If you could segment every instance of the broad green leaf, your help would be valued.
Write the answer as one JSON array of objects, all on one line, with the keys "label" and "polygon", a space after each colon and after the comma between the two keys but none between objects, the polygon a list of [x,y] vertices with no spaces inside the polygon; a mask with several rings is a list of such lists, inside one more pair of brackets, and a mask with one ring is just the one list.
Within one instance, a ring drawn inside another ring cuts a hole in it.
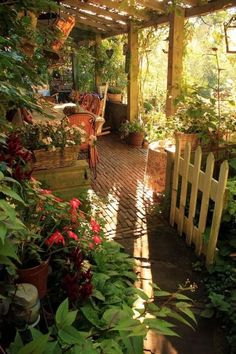
[{"label": "broad green leaf", "polygon": [[42,335],[36,339],[28,343],[22,348],[19,350],[18,354],[43,354],[43,353],[46,348],[49,336],[49,334],[44,334],[46,335]]},{"label": "broad green leaf", "polygon": [[171,294],[171,293],[166,291],[158,290],[156,291],[155,289],[154,293],[155,297],[164,297],[172,295]]},{"label": "broad green leaf", "polygon": [[188,326],[192,328],[194,330],[195,330],[194,328],[184,317],[177,313],[173,311],[170,311],[169,316],[170,317],[177,319],[179,322],[183,323]]},{"label": "broad green leaf", "polygon": [[66,317],[68,315],[69,309],[68,298],[66,298],[59,306],[56,312],[55,321],[56,319],[56,324],[58,328],[62,328],[63,325]]},{"label": "broad green leaf", "polygon": [[97,351],[94,347],[91,341],[87,341],[81,345],[75,345],[73,349],[72,350],[72,354],[100,354],[100,351]]},{"label": "broad green leaf", "polygon": [[92,308],[90,304],[87,304],[80,309],[83,314],[87,320],[95,326],[95,327],[100,328],[100,322],[97,311],[96,311]]},{"label": "broad green leaf", "polygon": [[58,335],[62,341],[66,342],[65,343],[70,345],[83,343],[85,340],[85,336],[88,333],[84,334],[83,332],[79,332],[77,329],[72,326],[66,326],[68,327],[63,327],[63,329],[60,329],[58,333]]},{"label": "broad green leaf", "polygon": [[3,256],[10,257],[20,262],[20,261],[16,253],[16,248],[10,241],[6,239],[4,243],[4,245],[0,240],[0,255]]},{"label": "broad green leaf", "polygon": [[197,323],[196,319],[193,313],[189,308],[190,305],[185,303],[180,302],[182,303],[176,303],[176,308],[182,312],[187,316],[192,319],[195,323],[196,325]]},{"label": "broad green leaf", "polygon": [[5,237],[7,232],[7,228],[5,223],[1,222],[0,223],[0,238],[3,244],[4,244],[5,240]]},{"label": "broad green leaf", "polygon": [[135,291],[139,297],[146,301],[150,300],[149,299],[148,295],[141,289],[135,288]]},{"label": "broad green leaf", "polygon": [[[0,264],[2,264],[16,268],[15,264],[7,257],[6,256],[2,256],[0,253]],[[1,250],[0,252],[1,254]]]},{"label": "broad green leaf", "polygon": [[156,331],[160,334],[168,336],[180,336],[175,332],[169,327],[173,327],[175,326],[166,321],[158,319],[146,319],[145,318],[144,323],[150,327],[148,328]]},{"label": "broad green leaf", "polygon": [[23,343],[21,338],[18,332],[17,332],[13,343],[11,343],[9,349],[10,349],[10,353],[13,354],[18,354],[20,349],[23,347]]},{"label": "broad green leaf", "polygon": [[120,320],[118,324],[111,329],[112,331],[116,330],[121,331],[132,331],[136,326],[140,325],[140,321],[131,318],[127,318],[125,319]]},{"label": "broad green leaf", "polygon": [[115,340],[111,339],[105,339],[100,342],[102,343],[99,343],[99,347],[102,349],[102,353],[107,354],[105,353],[114,354],[123,354],[123,350],[122,352],[121,348]]},{"label": "broad green leaf", "polygon": [[143,354],[143,337],[126,337],[122,336],[122,340],[127,350],[126,352],[129,354]]},{"label": "broad green leaf", "polygon": [[3,185],[0,189],[1,192],[5,194],[5,195],[10,197],[20,202],[25,205],[25,203],[21,197],[14,191],[11,188],[4,186]]},{"label": "broad green leaf", "polygon": [[105,297],[103,295],[99,290],[95,289],[94,289],[92,293],[92,296],[98,299],[98,300],[105,301]]},{"label": "broad green leaf", "polygon": [[4,175],[0,170],[0,180],[1,182],[4,178]]},{"label": "broad green leaf", "polygon": [[113,307],[115,308],[111,308],[105,311],[102,317],[102,318],[108,325],[108,327],[111,327],[112,325],[116,325],[120,320],[126,318],[127,316],[127,315],[123,310]]},{"label": "broad green leaf", "polygon": [[192,302],[193,300],[187,296],[183,294],[177,293],[173,295],[173,298],[175,298],[179,300],[183,300],[190,301]]}]

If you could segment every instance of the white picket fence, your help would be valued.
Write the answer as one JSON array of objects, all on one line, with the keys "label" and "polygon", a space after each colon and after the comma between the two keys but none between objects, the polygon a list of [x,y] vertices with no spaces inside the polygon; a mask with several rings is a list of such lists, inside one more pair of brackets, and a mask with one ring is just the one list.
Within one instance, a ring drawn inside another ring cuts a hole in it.
[{"label": "white picket fence", "polygon": [[[203,253],[206,257],[206,266],[213,264],[216,251],[216,247],[221,220],[222,212],[225,204],[226,196],[226,186],[229,166],[227,160],[221,164],[218,182],[213,178],[213,174],[215,161],[213,153],[209,153],[207,159],[205,172],[201,171],[202,152],[201,147],[197,148],[194,158],[194,164],[190,163],[191,147],[189,143],[186,145],[183,158],[180,155],[180,147],[177,141],[174,165],[172,190],[171,197],[170,224],[173,226],[177,224],[178,235],[186,234],[186,241],[188,245],[195,244],[196,253],[199,257]],[[211,224],[210,235],[207,243],[202,239],[206,229],[207,218],[210,199],[214,201],[214,209]],[[196,209],[199,192],[200,190],[202,193],[200,209],[200,214],[197,225],[194,225],[196,214]],[[191,189],[190,198],[187,212],[186,209],[188,183],[191,183]],[[177,197],[180,195],[179,207],[177,207]],[[182,177],[181,184],[179,186],[180,175]]]}]

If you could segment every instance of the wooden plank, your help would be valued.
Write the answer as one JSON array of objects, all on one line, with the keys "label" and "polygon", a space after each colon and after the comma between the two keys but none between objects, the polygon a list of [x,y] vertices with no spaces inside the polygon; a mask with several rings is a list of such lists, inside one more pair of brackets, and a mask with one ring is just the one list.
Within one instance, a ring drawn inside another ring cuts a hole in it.
[{"label": "wooden plank", "polygon": [[185,18],[184,16],[185,10],[179,7],[175,12],[171,13],[170,18],[169,42],[168,59],[167,89],[166,109],[166,113],[167,117],[172,116],[175,112],[175,107],[174,102],[175,98],[179,95],[182,77],[182,70],[183,64],[182,62],[183,58],[184,36],[184,24]]},{"label": "wooden plank", "polygon": [[136,3],[141,5],[145,7],[147,7],[155,11],[162,12],[162,13],[165,12],[167,7],[165,3],[163,2],[158,1],[154,0],[136,0]]},{"label": "wooden plank", "polygon": [[80,9],[74,9],[66,7],[65,10],[61,10],[73,15],[77,18],[77,16],[80,17],[86,17],[86,20],[87,18],[89,23],[90,21],[100,23],[104,25],[108,25],[108,26],[119,30],[122,29],[126,31],[127,30],[127,26],[124,22],[124,24],[119,23],[112,19],[108,19],[103,17],[101,17],[96,14],[89,13],[85,12]]},{"label": "wooden plank", "polygon": [[204,234],[206,225],[207,216],[209,204],[210,196],[210,191],[211,181],[213,173],[214,167],[214,157],[213,153],[211,153],[208,155],[206,168],[204,185],[202,198],[200,211],[200,215],[198,229],[197,240],[196,250],[196,254],[199,255],[201,254],[202,246],[202,235]]},{"label": "wooden plank", "polygon": [[187,143],[185,147],[184,156],[184,162],[182,178],[181,187],[180,203],[179,212],[179,221],[177,231],[178,229],[178,234],[181,236],[183,232],[183,227],[185,211],[186,201],[188,185],[188,174],[190,158],[191,151],[191,147],[190,143]]},{"label": "wooden plank", "polygon": [[210,13],[218,11],[236,6],[236,0],[219,0],[217,1],[212,1],[208,3],[203,4],[198,6],[187,9],[186,10],[185,15],[187,18],[192,17],[206,15]]},{"label": "wooden plank", "polygon": [[128,114],[128,118],[130,121],[134,120],[138,118],[138,103],[139,87],[138,80],[139,70],[138,47],[138,30],[136,26],[131,22],[129,27],[128,38],[128,45],[129,61],[128,84],[128,108],[127,106]]},{"label": "wooden plank", "polygon": [[71,0],[68,0],[64,1],[63,0],[62,6],[64,2],[66,2],[65,3],[77,8],[87,10],[93,12],[97,15],[100,15],[112,18],[113,20],[124,21],[124,22],[128,21],[129,17],[125,15],[122,15],[116,12],[114,12],[114,9],[112,12],[99,6],[99,4],[80,2],[82,1]]},{"label": "wooden plank", "polygon": [[171,201],[170,220],[170,224],[173,228],[175,221],[175,214],[177,198],[177,194],[179,177],[179,169],[180,151],[180,146],[179,141],[177,138],[176,147],[175,157],[174,166],[173,177],[172,190]]},{"label": "wooden plank", "polygon": [[188,245],[191,245],[193,232],[194,223],[194,219],[196,211],[197,200],[198,192],[199,176],[201,164],[202,155],[202,151],[200,146],[196,149],[195,155],[193,169],[193,174],[194,178],[192,182],[190,200],[189,210],[187,223],[186,240]]},{"label": "wooden plank", "polygon": [[207,249],[206,261],[206,265],[208,266],[213,263],[216,247],[219,230],[221,221],[222,211],[224,206],[224,202],[225,190],[227,182],[229,167],[228,162],[224,161],[221,166],[220,170],[218,187],[216,201],[213,216],[210,234],[210,237]]},{"label": "wooden plank", "polygon": [[130,16],[135,17],[139,19],[145,20],[149,20],[150,18],[146,11],[142,10],[137,10],[136,8],[129,6],[124,6],[124,4],[123,3],[119,1],[105,0],[89,0],[88,3],[93,4],[105,5],[108,9],[114,9],[120,11],[118,12],[123,12],[129,15]]}]

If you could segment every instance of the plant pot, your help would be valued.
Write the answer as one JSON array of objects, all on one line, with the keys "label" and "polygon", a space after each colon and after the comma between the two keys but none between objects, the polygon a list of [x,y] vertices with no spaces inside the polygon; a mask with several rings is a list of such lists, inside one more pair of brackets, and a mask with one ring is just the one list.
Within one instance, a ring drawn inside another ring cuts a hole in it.
[{"label": "plant pot", "polygon": [[122,95],[121,93],[117,94],[107,93],[107,98],[108,96],[109,101],[116,102],[117,102],[121,103],[122,101]]},{"label": "plant pot", "polygon": [[178,138],[180,145],[180,150],[182,151],[184,150],[187,143],[189,142],[191,145],[191,150],[196,150],[196,149],[199,144],[199,139],[197,134],[196,133],[192,133],[188,134],[186,133],[176,132],[175,135],[175,140],[177,141]]},{"label": "plant pot", "polygon": [[142,132],[138,133],[130,133],[127,139],[128,144],[136,147],[142,147],[142,145],[144,138],[144,133]]},{"label": "plant pot", "polygon": [[33,285],[37,288],[39,296],[40,299],[44,297],[46,295],[47,291],[47,283],[48,273],[49,259],[47,260],[42,262],[37,266],[31,268],[25,269],[18,269],[17,271],[19,278],[18,277],[19,282],[24,283],[28,283]]}]

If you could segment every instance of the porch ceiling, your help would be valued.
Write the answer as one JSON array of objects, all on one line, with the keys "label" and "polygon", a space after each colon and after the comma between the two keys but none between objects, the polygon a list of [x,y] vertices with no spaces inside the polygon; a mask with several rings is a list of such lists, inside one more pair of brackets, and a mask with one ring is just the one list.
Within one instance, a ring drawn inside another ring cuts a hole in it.
[{"label": "porch ceiling", "polygon": [[[173,6],[174,0],[138,0],[134,1],[124,0],[64,0],[60,1],[62,13],[74,15],[76,19],[76,28],[92,33],[90,34],[101,34],[103,38],[128,32],[129,22],[134,20],[140,28],[163,24],[168,22],[169,18],[168,14]],[[182,0],[180,7],[185,8],[185,18],[202,15],[212,12],[230,7],[236,6],[236,0]]]}]

